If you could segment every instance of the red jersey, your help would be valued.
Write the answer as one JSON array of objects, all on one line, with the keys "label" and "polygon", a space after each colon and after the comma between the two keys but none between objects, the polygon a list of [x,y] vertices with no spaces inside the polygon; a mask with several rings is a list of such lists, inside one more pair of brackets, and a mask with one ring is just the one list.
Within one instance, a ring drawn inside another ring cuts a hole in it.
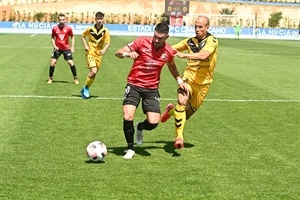
[{"label": "red jersey", "polygon": [[59,50],[70,50],[69,39],[69,37],[73,37],[73,35],[74,35],[72,30],[71,27],[70,27],[66,25],[64,27],[60,27],[57,25],[52,28],[52,37],[56,38],[55,39],[55,43]]},{"label": "red jersey", "polygon": [[128,83],[140,87],[150,89],[156,89],[159,87],[160,77],[161,71],[166,62],[171,62],[174,58],[176,51],[171,48],[169,44],[165,43],[165,45],[157,50],[152,43],[153,37],[140,37],[128,44],[129,49],[138,53],[139,55],[134,61],[134,62],[127,79]]}]

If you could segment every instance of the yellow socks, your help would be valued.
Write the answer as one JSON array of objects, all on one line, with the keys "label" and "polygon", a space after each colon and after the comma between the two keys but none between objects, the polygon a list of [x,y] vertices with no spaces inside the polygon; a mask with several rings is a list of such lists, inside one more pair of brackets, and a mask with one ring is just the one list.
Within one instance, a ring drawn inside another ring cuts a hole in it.
[{"label": "yellow socks", "polygon": [[182,105],[176,104],[174,114],[175,122],[176,138],[182,138],[183,140],[183,131],[186,120],[186,115],[185,108],[187,107]]},{"label": "yellow socks", "polygon": [[94,78],[90,78],[87,76],[86,82],[86,86],[89,87],[91,86],[94,80]]},{"label": "yellow socks", "polygon": [[172,116],[173,114],[174,116],[175,110],[174,106],[173,108],[168,111],[168,115]]}]

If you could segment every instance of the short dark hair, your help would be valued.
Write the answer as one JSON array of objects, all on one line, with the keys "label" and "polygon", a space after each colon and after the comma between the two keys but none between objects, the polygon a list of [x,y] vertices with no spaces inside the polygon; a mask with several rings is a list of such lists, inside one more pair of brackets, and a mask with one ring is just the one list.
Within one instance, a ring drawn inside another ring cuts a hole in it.
[{"label": "short dark hair", "polygon": [[65,14],[61,13],[57,16],[60,17],[65,17]]},{"label": "short dark hair", "polygon": [[104,17],[104,13],[100,12],[97,12],[95,15],[96,19],[98,17]]},{"label": "short dark hair", "polygon": [[169,32],[169,26],[165,23],[160,23],[156,25],[155,30],[156,31],[159,33],[163,33],[168,34]]}]

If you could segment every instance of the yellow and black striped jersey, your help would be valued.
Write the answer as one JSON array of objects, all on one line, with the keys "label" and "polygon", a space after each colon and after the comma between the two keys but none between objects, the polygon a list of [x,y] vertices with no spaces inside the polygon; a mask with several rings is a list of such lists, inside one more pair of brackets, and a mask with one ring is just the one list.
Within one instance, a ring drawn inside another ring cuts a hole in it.
[{"label": "yellow and black striped jersey", "polygon": [[175,49],[178,51],[188,51],[188,53],[195,53],[203,51],[207,51],[210,52],[210,56],[205,60],[193,60],[189,60],[187,61],[187,65],[183,76],[187,77],[188,79],[193,81],[197,84],[208,84],[212,82],[213,80],[213,72],[215,68],[216,64],[218,49],[218,40],[212,35],[208,33],[207,37],[201,40],[196,37],[188,38],[187,38],[176,44],[171,47]]},{"label": "yellow and black striped jersey", "polygon": [[110,37],[109,30],[104,26],[99,30],[97,30],[96,25],[95,25],[87,28],[81,35],[85,37],[88,36],[88,44],[90,48],[89,54],[92,55],[96,56],[100,56],[100,51],[104,46],[104,44],[109,43],[110,43]]}]

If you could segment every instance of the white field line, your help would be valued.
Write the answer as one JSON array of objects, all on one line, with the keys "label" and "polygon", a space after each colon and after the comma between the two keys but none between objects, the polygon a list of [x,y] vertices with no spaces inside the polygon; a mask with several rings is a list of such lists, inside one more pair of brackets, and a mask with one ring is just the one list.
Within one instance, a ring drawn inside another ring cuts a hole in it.
[{"label": "white field line", "polygon": [[[277,99],[279,100],[273,99],[264,100],[252,99],[243,99],[245,100],[239,99],[205,99],[205,101],[216,102],[267,102],[286,103],[300,103],[300,100],[289,100]],[[0,98],[26,98],[45,99],[82,99],[81,97],[77,96],[51,96],[33,95],[0,95]],[[121,100],[124,98],[110,97],[93,97],[89,99],[92,100]],[[174,100],[175,101],[177,99],[169,98],[161,98],[162,101],[170,100]]]}]

